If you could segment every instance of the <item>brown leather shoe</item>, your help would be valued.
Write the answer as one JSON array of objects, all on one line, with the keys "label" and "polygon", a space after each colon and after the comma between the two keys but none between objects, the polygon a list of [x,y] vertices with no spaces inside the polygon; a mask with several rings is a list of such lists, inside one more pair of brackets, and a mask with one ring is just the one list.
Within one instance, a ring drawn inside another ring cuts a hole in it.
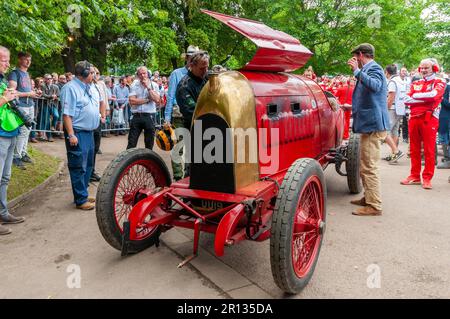
[{"label": "brown leather shoe", "polygon": [[88,199],[88,202],[93,203],[97,202],[96,201],[96,198],[94,197],[88,197],[87,201]]},{"label": "brown leather shoe", "polygon": [[353,200],[349,202],[354,205],[363,206],[363,207],[368,205],[365,200],[365,197],[362,198],[358,200]]},{"label": "brown leather shoe", "polygon": [[10,214],[6,217],[0,217],[0,222],[3,224],[16,224],[21,223],[25,221],[25,218],[23,217],[17,217],[11,214]]},{"label": "brown leather shoe", "polygon": [[367,205],[367,206],[359,208],[351,213],[354,215],[361,216],[377,216],[382,215],[382,211],[381,210],[377,210],[371,206],[369,205]]},{"label": "brown leather shoe", "polygon": [[77,209],[86,210],[93,210],[95,207],[95,203],[93,203],[88,201],[80,205],[77,205],[76,207]]},{"label": "brown leather shoe", "polygon": [[11,233],[11,230],[10,229],[0,225],[0,235],[6,235]]}]

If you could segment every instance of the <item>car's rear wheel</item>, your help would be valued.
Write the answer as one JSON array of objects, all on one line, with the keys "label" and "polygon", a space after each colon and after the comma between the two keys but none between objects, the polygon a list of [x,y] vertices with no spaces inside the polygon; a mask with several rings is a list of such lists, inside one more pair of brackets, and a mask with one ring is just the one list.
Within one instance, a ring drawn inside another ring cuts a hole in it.
[{"label": "car's rear wheel", "polygon": [[346,162],[346,166],[347,180],[348,186],[350,193],[355,194],[359,194],[362,190],[362,185],[360,175],[360,135],[358,134],[352,133],[350,137],[349,142],[347,148],[347,156],[348,160]]}]

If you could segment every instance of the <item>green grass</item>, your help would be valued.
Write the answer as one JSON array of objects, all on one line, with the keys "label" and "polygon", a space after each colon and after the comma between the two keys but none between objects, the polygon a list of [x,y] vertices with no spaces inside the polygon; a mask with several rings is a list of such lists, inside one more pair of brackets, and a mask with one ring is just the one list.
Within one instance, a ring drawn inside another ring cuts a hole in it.
[{"label": "green grass", "polygon": [[19,169],[13,165],[11,178],[8,189],[8,200],[11,200],[32,189],[45,181],[45,180],[56,172],[58,168],[60,160],[57,158],[46,154],[36,149],[29,147],[28,153],[34,162],[33,164],[26,164],[26,170]]}]

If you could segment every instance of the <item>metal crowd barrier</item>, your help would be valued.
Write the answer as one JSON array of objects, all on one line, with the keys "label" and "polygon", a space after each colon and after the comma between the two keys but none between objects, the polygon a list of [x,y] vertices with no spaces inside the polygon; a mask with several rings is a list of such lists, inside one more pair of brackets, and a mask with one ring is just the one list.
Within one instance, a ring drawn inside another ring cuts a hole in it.
[{"label": "metal crowd barrier", "polygon": [[[63,134],[62,111],[59,100],[51,100],[43,98],[34,98],[34,119],[36,123],[32,128],[32,137],[36,137],[37,133],[41,139],[44,138],[48,139],[54,136]],[[129,130],[130,125],[131,111],[129,104],[127,103],[118,109],[111,105],[109,107],[109,111],[107,111],[106,122],[101,124],[101,131],[105,134],[115,134],[119,135]],[[155,119],[155,128],[161,128],[164,115],[164,109],[158,108]]]}]

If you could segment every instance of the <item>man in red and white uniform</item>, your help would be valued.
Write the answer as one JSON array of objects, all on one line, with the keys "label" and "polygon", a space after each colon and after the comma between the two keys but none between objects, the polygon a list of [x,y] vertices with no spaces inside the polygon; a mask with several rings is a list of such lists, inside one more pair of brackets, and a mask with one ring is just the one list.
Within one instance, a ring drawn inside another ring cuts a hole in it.
[{"label": "man in red and white uniform", "polygon": [[[411,111],[409,125],[410,141],[411,169],[410,176],[400,182],[404,185],[409,185],[422,184],[423,189],[432,189],[431,180],[434,174],[435,164],[435,152],[436,138],[438,126],[439,111],[438,107],[442,99],[445,89],[445,82],[441,79],[437,78],[436,73],[440,71],[437,62],[432,59],[425,59],[420,63],[419,70],[424,78],[411,84],[411,88],[404,104],[409,105]],[[422,175],[422,183],[420,178],[421,170],[421,145],[423,142],[423,146],[425,159],[425,166]]]}]

